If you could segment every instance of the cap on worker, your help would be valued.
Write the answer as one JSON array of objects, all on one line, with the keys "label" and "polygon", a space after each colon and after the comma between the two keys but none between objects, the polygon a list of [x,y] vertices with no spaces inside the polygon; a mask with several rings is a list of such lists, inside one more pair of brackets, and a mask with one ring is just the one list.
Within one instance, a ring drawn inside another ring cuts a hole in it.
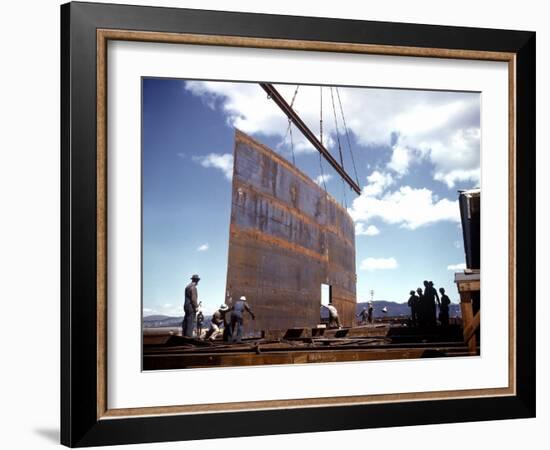
[{"label": "cap on worker", "polygon": [[230,308],[225,304],[226,303],[222,304],[219,308],[220,311],[226,311]]},{"label": "cap on worker", "polygon": [[246,297],[245,296],[241,296],[240,299],[240,300],[245,301],[246,301]]},{"label": "cap on worker", "polygon": [[200,279],[199,275],[195,274],[193,276],[192,274],[191,280],[200,280]]}]

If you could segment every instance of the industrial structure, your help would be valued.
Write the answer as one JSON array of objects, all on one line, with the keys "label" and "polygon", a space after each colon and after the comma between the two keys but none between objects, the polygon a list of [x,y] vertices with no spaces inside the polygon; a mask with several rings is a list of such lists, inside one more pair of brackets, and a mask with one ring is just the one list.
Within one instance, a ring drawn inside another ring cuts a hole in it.
[{"label": "industrial structure", "polygon": [[474,189],[459,192],[459,200],[465,253],[466,269],[460,272],[455,273],[455,282],[460,295],[464,340],[470,351],[479,353],[480,337],[480,296],[481,284],[480,261],[480,231],[481,193],[480,189]]},{"label": "industrial structure", "polygon": [[244,294],[253,306],[258,320],[246,322],[245,333],[258,335],[264,330],[315,327],[319,323],[322,285],[328,286],[330,301],[338,310],[343,326],[351,327],[355,324],[356,288],[354,223],[347,211],[309,177],[276,153],[240,131],[235,131],[234,162],[227,279],[227,298],[237,298]]}]

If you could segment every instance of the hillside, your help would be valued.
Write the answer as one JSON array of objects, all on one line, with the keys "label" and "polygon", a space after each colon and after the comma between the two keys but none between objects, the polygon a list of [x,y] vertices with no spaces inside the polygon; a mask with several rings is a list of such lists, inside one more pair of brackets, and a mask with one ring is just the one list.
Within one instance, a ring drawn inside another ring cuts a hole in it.
[{"label": "hillside", "polygon": [[[406,303],[400,303],[383,300],[373,300],[374,314],[374,318],[384,316],[391,317],[410,316],[410,309]],[[174,317],[162,315],[151,315],[143,318],[143,328],[180,327],[183,317]],[[450,304],[450,317],[461,317],[460,307],[458,304]],[[356,314],[359,314],[363,308],[368,306],[368,302],[361,302],[356,304]],[[208,328],[210,323],[210,316],[206,315],[202,328]],[[319,311],[322,318],[328,318],[328,312],[324,307]],[[385,306],[387,309],[387,313],[383,313],[382,310]]]},{"label": "hillside", "polygon": [[[400,303],[383,300],[373,300],[374,316],[377,317],[384,315],[389,317],[410,316],[410,307],[405,303]],[[461,317],[460,305],[456,304],[450,304],[450,317]],[[359,302],[356,307],[356,314],[359,314],[363,308],[368,306],[368,302]],[[383,313],[382,310],[385,306],[387,309],[387,313]]]}]

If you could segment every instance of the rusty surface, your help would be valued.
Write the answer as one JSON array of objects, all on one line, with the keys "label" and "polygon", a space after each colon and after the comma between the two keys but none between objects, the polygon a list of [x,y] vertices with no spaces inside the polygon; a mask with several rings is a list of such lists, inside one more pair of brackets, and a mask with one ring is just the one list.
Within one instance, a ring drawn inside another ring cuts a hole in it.
[{"label": "rusty surface", "polygon": [[355,322],[356,288],[355,257],[355,238],[353,221],[345,209],[306,175],[270,149],[237,130],[235,138],[233,184],[228,261],[227,292],[234,300],[244,294],[256,315],[255,322],[245,316],[245,333],[258,333],[265,330],[316,326],[320,320],[321,283],[332,285],[332,302],[337,308],[344,326],[353,326]]},{"label": "rusty surface", "polygon": [[293,364],[368,361],[446,357],[459,357],[479,355],[479,351],[470,351],[464,345],[442,344],[443,345],[396,348],[342,348],[294,350],[284,349],[277,351],[273,347],[265,351],[244,348],[240,351],[214,352],[173,352],[165,354],[159,353],[145,353],[143,361],[143,370],[163,370],[208,367],[247,366],[254,366],[270,364]]},{"label": "rusty surface", "polygon": [[449,357],[479,355],[479,346],[466,346],[463,340],[462,326],[452,325],[443,330],[439,327],[418,328],[401,325],[388,326],[383,324],[362,326],[337,330],[313,328],[296,328],[285,330],[274,330],[267,333],[261,338],[246,338],[240,343],[227,343],[220,339],[213,341],[206,341],[174,335],[166,335],[162,341],[158,335],[145,336],[143,344],[144,370],[159,370],[192,368],[274,364],[313,363],[437,357]]}]

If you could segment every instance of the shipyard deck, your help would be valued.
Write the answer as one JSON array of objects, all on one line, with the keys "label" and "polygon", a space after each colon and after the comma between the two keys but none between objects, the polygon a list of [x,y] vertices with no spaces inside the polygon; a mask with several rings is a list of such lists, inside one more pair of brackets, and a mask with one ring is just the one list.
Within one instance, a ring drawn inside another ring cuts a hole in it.
[{"label": "shipyard deck", "polygon": [[296,364],[411,359],[440,357],[479,356],[479,349],[471,350],[464,343],[461,327],[456,325],[443,329],[439,327],[428,329],[419,329],[388,324],[380,324],[335,330],[313,329],[293,329],[266,333],[262,338],[249,338],[240,343],[227,343],[220,340],[210,341],[182,337],[174,334],[150,333],[144,337],[143,370],[166,370],[173,369],[260,365],[273,364]]}]

